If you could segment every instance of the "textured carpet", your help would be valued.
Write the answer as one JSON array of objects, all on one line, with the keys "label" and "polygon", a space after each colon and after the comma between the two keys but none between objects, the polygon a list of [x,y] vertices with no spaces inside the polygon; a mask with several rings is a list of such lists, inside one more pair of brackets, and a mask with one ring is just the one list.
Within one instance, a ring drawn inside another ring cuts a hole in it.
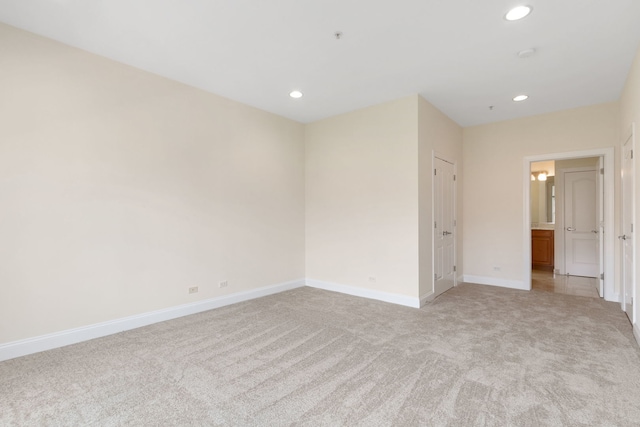
[{"label": "textured carpet", "polygon": [[615,426],[640,425],[640,352],[633,338],[630,325],[618,305],[589,298],[461,284],[420,310],[309,288],[295,290],[74,345],[0,363],[0,425],[156,425],[284,426],[289,425],[407,426],[412,425],[498,426],[589,425]]}]

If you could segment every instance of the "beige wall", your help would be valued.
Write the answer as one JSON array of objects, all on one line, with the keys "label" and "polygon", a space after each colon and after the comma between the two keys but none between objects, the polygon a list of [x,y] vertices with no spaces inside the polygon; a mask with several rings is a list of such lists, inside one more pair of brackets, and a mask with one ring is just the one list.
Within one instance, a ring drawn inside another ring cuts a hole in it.
[{"label": "beige wall", "polygon": [[315,122],[306,126],[306,276],[310,279],[418,298],[418,108],[417,95],[405,98]]},{"label": "beige wall", "polygon": [[[462,159],[462,129],[419,95],[406,98],[342,115],[307,125],[306,134],[306,240],[307,278],[407,296],[425,298],[433,293],[432,240],[432,173],[434,152],[456,163],[460,174]],[[461,230],[459,226],[458,267],[462,266]],[[462,191],[459,191],[458,212],[462,206]]]},{"label": "beige wall", "polygon": [[432,199],[433,157],[434,153],[456,165],[457,183],[456,215],[458,219],[458,224],[456,230],[457,247],[456,261],[458,273],[463,271],[463,256],[462,247],[463,225],[461,220],[462,216],[463,195],[462,180],[462,128],[423,98],[419,96],[419,232],[420,242],[419,246],[420,256],[420,298],[429,297],[433,292],[433,222]]},{"label": "beige wall", "polygon": [[598,157],[587,157],[587,158],[560,160],[555,162],[555,167],[556,173],[561,169],[575,168],[584,167],[596,167],[598,164]]},{"label": "beige wall", "polygon": [[[254,288],[304,278],[304,129],[303,125],[0,24],[0,118],[0,260],[0,343],[8,342]],[[198,285],[200,292],[189,296],[187,288]],[[218,281],[228,280],[228,288],[218,289]]]},{"label": "beige wall", "polygon": [[[640,152],[639,146],[640,136],[640,48],[637,53],[621,97],[621,115],[620,144],[624,144],[624,140],[628,135],[629,130],[632,124],[635,124],[635,142],[634,153]],[[640,187],[640,167],[637,160],[640,157],[635,153],[634,158],[636,159],[634,164],[635,174],[636,205],[635,210],[636,217],[634,222],[637,228],[640,223],[640,197],[638,194]],[[640,268],[636,267],[636,300],[640,295],[640,282],[637,277],[640,273]],[[635,256],[636,262],[636,266],[640,266],[640,250],[636,235],[636,251]],[[639,321],[636,316],[635,322]]]},{"label": "beige wall", "polygon": [[[523,260],[524,249],[523,232],[524,205],[523,192],[523,158],[530,156],[619,146],[619,110],[617,102],[575,109],[520,119],[467,128],[463,130],[464,140],[463,164],[464,174],[463,219],[464,233],[464,275],[483,277],[496,282],[522,281],[525,274]],[[616,153],[616,170],[619,170],[619,159]]]}]

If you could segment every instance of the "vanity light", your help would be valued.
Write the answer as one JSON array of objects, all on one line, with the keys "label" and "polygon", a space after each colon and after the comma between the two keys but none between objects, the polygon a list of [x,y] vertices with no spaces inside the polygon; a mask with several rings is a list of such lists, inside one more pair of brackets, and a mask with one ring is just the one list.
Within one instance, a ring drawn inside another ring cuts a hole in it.
[{"label": "vanity light", "polygon": [[518,102],[520,102],[528,99],[528,95],[518,95],[513,98],[513,101]]},{"label": "vanity light", "polygon": [[534,180],[542,181],[546,181],[548,176],[548,172],[546,171],[538,171],[536,172],[532,172],[531,175],[531,181],[536,181]]},{"label": "vanity light", "polygon": [[303,93],[302,92],[298,90],[293,90],[295,91],[290,92],[289,96],[292,98],[297,99],[302,97],[303,95]]},{"label": "vanity light", "polygon": [[525,17],[530,14],[532,10],[532,6],[526,6],[522,5],[513,8],[505,15],[505,19],[509,21],[514,21],[519,20]]}]

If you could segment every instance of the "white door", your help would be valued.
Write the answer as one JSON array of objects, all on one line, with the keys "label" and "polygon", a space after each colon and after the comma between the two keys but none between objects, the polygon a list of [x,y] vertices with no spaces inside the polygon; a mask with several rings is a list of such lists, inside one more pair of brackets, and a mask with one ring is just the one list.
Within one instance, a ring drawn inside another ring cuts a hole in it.
[{"label": "white door", "polygon": [[434,161],[434,186],[433,190],[434,214],[434,296],[441,294],[455,285],[455,237],[454,198],[455,188],[454,165],[436,157]]},{"label": "white door", "polygon": [[634,260],[633,217],[634,196],[633,185],[634,176],[633,151],[633,132],[623,146],[623,153],[621,177],[622,185],[622,234],[620,237],[622,245],[622,279],[623,309],[633,324],[634,321],[633,305],[634,293]]},{"label": "white door", "polygon": [[565,216],[565,262],[567,274],[577,276],[596,277],[599,271],[598,240],[597,208],[596,201],[596,170],[592,171],[570,172],[565,173],[565,186],[564,198]]}]

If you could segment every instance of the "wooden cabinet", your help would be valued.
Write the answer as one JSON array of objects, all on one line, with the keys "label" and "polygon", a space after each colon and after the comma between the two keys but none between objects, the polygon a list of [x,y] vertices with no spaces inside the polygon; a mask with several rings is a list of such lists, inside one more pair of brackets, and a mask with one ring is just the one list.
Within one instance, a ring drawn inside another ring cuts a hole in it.
[{"label": "wooden cabinet", "polygon": [[532,249],[532,269],[541,270],[553,271],[554,265],[554,230],[531,230],[532,242],[531,241]]}]

